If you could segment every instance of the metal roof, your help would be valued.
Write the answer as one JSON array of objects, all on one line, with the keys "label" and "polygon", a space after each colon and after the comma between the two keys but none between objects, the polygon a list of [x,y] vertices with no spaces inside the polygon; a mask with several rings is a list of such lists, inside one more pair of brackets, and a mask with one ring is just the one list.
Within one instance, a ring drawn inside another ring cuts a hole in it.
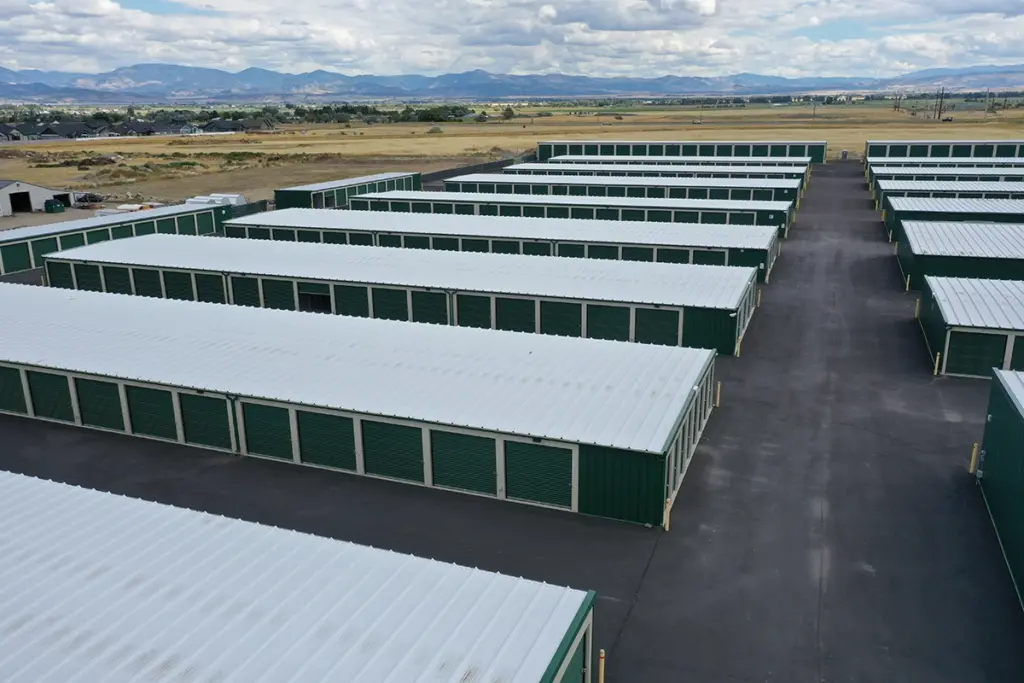
[{"label": "metal roof", "polygon": [[0,303],[4,324],[0,326],[0,360],[120,378],[424,422],[663,454],[693,396],[693,389],[716,355],[707,350],[327,315],[0,283]]},{"label": "metal roof", "polygon": [[556,144],[656,144],[689,145],[708,145],[712,144],[747,145],[781,144],[792,145],[822,145],[827,144],[825,140],[817,141],[793,140],[706,140],[702,139],[674,140],[611,140],[600,138],[601,139],[551,140],[544,140],[538,143],[551,145]]},{"label": "metal roof", "polygon": [[620,176],[537,175],[487,174],[468,174],[446,178],[444,182],[482,183],[499,184],[537,184],[603,186],[614,185],[644,187],[655,186],[660,187],[737,188],[800,189],[801,179],[698,178],[651,178]]},{"label": "metal roof", "polygon": [[911,163],[916,164],[926,163],[934,165],[939,165],[969,167],[975,163],[989,164],[993,166],[1024,166],[1024,157],[901,157],[867,157],[867,165],[895,165]]},{"label": "metal roof", "polygon": [[0,243],[8,243],[66,233],[159,219],[182,214],[210,211],[220,207],[211,205],[180,204],[143,210],[54,223],[0,231]]},{"label": "metal roof", "polygon": [[986,214],[1024,214],[1024,200],[961,198],[937,198],[889,197],[885,199],[895,211],[953,213]]},{"label": "metal roof", "polygon": [[903,223],[903,229],[911,252],[917,255],[923,255],[990,258],[1024,259],[1024,224],[998,223],[981,223],[909,221]]},{"label": "metal roof", "polygon": [[757,170],[758,167],[744,167],[732,165],[695,165],[691,166],[668,164],[620,164],[606,163],[584,164],[534,163],[522,163],[504,167],[503,171],[513,171],[517,170],[532,171],[556,171],[560,173],[593,172],[610,172],[614,171],[625,172],[678,173],[709,173],[714,174],[745,173],[806,173],[807,166],[780,167],[772,170]]},{"label": "metal roof", "polygon": [[1017,411],[1024,415],[1024,373],[1017,371],[1011,371],[995,369],[994,374],[995,379],[1001,382],[1011,399],[1014,403]]},{"label": "metal roof", "polygon": [[884,144],[888,145],[895,144],[903,144],[907,145],[916,144],[948,144],[952,145],[957,144],[987,144],[996,145],[1019,144],[1024,144],[1024,140],[944,140],[935,140],[933,139],[923,140],[912,139],[912,140],[903,139],[897,140],[867,140],[867,145],[880,144]]},{"label": "metal roof", "polygon": [[377,174],[367,175],[303,185],[284,188],[279,188],[279,191],[317,191],[347,187],[349,186],[407,177],[416,174],[409,172],[387,172]]},{"label": "metal roof", "polygon": [[310,681],[358,681],[365,683],[462,683],[469,680],[539,683],[577,615],[591,608],[594,594],[254,523],[0,471],[0,513],[6,521],[0,535],[0,595],[3,647],[0,651],[0,680],[129,683],[152,682],[294,683]]},{"label": "metal roof", "polygon": [[944,166],[940,167],[933,167],[927,166],[923,167],[887,166],[873,166],[871,171],[875,176],[890,175],[901,175],[912,176],[916,175],[957,176],[965,175],[984,176],[1024,175],[1024,171],[1008,171],[1003,168],[985,168]]},{"label": "metal roof", "polygon": [[728,309],[737,309],[745,296],[756,271],[750,267],[712,266],[464,252],[154,234],[126,240],[108,241],[51,254],[48,258],[73,261],[286,277],[290,278],[449,290],[528,295],[568,299],[608,301]]},{"label": "metal roof", "polygon": [[1024,329],[1024,282],[1016,281],[925,276],[926,283],[939,307],[944,320],[948,326],[1020,331]]},{"label": "metal roof", "polygon": [[671,163],[676,164],[694,163],[714,161],[717,165],[735,165],[741,163],[763,162],[770,164],[784,164],[796,166],[807,166],[813,162],[810,156],[794,157],[767,157],[705,156],[650,156],[578,155],[558,155],[550,158],[548,162],[576,162],[606,164],[628,164],[637,163],[637,160],[643,160],[642,163],[659,164]]},{"label": "metal roof", "polygon": [[395,190],[387,192],[360,194],[359,199],[382,199],[400,201],[453,202],[479,204],[529,204],[549,206],[580,206],[655,209],[659,208],[680,210],[765,211],[789,211],[793,202],[783,201],[749,201],[731,200],[607,197],[570,196],[566,195],[526,195],[502,193],[475,193],[416,191]]},{"label": "metal roof", "polygon": [[404,233],[463,237],[643,245],[650,246],[768,249],[777,238],[777,229],[772,226],[731,225],[727,231],[716,225],[689,223],[667,223],[597,220],[583,222],[552,218],[509,217],[352,211],[334,211],[305,208],[293,208],[254,214],[225,222],[225,225],[325,230],[346,230],[388,233]]},{"label": "metal roof", "polygon": [[883,192],[894,191],[939,192],[989,192],[1020,193],[1024,192],[1024,182],[946,181],[878,179],[878,186]]},{"label": "metal roof", "polygon": [[11,180],[4,180],[0,179],[0,189],[16,183],[19,181]]}]

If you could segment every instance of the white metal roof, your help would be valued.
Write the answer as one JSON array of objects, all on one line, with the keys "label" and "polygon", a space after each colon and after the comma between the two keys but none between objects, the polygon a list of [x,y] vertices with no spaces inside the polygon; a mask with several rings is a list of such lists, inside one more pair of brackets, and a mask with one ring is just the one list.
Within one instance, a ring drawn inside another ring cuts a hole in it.
[{"label": "white metal roof", "polygon": [[956,213],[1004,215],[1009,214],[1024,214],[1024,200],[961,198],[937,198],[891,197],[885,199],[895,211]]},{"label": "white metal roof", "polygon": [[507,172],[519,170],[528,171],[548,171],[560,173],[599,172],[609,172],[636,173],[640,172],[657,173],[706,173],[722,175],[748,173],[772,173],[805,174],[808,166],[781,167],[766,169],[756,167],[727,165],[695,165],[691,166],[667,164],[619,164],[605,163],[583,164],[535,163],[522,163],[504,167],[503,171]]},{"label": "white metal roof", "polygon": [[940,140],[930,139],[923,140],[913,139],[909,140],[905,139],[895,140],[868,140],[866,144],[870,145],[883,144],[887,145],[898,144],[912,145],[929,144],[947,144],[952,145],[975,144],[1007,145],[1008,144],[1024,144],[1024,140],[948,140],[944,139]]},{"label": "white metal roof", "polygon": [[793,202],[783,201],[751,201],[733,200],[608,197],[598,197],[555,195],[525,195],[502,193],[476,193],[415,191],[395,190],[387,192],[369,193],[358,196],[362,200],[422,201],[427,202],[453,202],[476,204],[531,204],[538,205],[608,207],[652,209],[743,211],[789,211]]},{"label": "white metal roof", "polygon": [[901,191],[924,192],[987,192],[1024,193],[1024,182],[947,181],[878,179],[878,186],[884,192]]},{"label": "white metal roof", "polygon": [[671,223],[595,220],[583,222],[549,218],[422,214],[387,212],[339,211],[304,208],[293,208],[254,214],[229,221],[224,225],[261,227],[419,234],[475,238],[488,238],[654,246],[768,249],[777,238],[777,229],[772,226],[735,225],[724,231],[717,225],[690,223]]},{"label": "white metal roof", "polygon": [[0,629],[4,633],[0,656],[0,680],[41,683],[138,682],[298,683],[312,681],[358,681],[362,683],[462,683],[469,681],[539,683],[576,617],[593,603],[585,592],[283,529],[0,471],[0,511],[5,521],[0,533]]},{"label": "white metal roof", "polygon": [[750,163],[776,164],[798,166],[807,166],[813,162],[810,156],[792,157],[758,157],[748,156],[744,157],[730,156],[650,156],[576,155],[558,155],[551,157],[548,161],[554,163],[568,163],[629,164],[641,163],[648,164],[696,164],[705,163],[717,165],[732,165]]},{"label": "white metal roof", "polygon": [[940,308],[941,314],[948,326],[1008,330],[1024,330],[1024,282],[1018,281],[925,276],[926,282]]},{"label": "white metal roof", "polygon": [[1024,416],[1024,373],[1017,371],[1009,371],[996,369],[994,373],[995,379],[1001,382],[1008,393],[1016,408]]},{"label": "white metal roof", "polygon": [[8,243],[72,232],[154,220],[184,214],[211,211],[222,206],[187,204],[180,204],[143,210],[65,221],[43,225],[9,229],[0,231],[0,243]]},{"label": "white metal roof", "polygon": [[601,138],[598,139],[554,140],[545,140],[538,143],[550,145],[557,144],[658,144],[685,145],[709,145],[713,144],[744,145],[784,144],[789,145],[825,145],[827,141],[779,140],[709,140],[699,139],[677,140],[612,140]]},{"label": "white metal roof", "polygon": [[282,277],[311,280],[406,286],[432,289],[530,295],[557,298],[736,309],[743,300],[756,273],[754,268],[550,257],[291,242],[155,234],[126,240],[114,240],[50,254],[54,259]]},{"label": "white metal roof", "polygon": [[974,164],[984,164],[992,166],[1024,166],[1024,157],[898,157],[874,157],[868,156],[867,161],[868,165],[874,166],[918,164],[970,167]]},{"label": "white metal roof", "polygon": [[468,174],[444,179],[447,182],[502,184],[510,185],[517,184],[525,185],[532,184],[603,186],[611,185],[644,187],[655,186],[659,187],[738,188],[799,189],[801,184],[800,179],[727,178],[680,178],[676,177],[652,178],[621,176],[535,175],[489,174]]},{"label": "white metal roof", "polygon": [[998,223],[972,223],[937,221],[908,221],[903,223],[903,230],[910,250],[917,255],[953,256],[964,257],[991,258],[1024,259],[1024,224]]},{"label": "white metal roof", "polygon": [[715,352],[707,350],[316,314],[0,283],[0,303],[4,324],[0,326],[0,360],[216,392],[497,432],[657,453],[664,452],[703,372],[714,362]]},{"label": "white metal roof", "polygon": [[317,191],[341,188],[368,183],[407,177],[416,174],[408,172],[386,172],[382,173],[360,176],[284,188],[279,188],[280,191]]}]

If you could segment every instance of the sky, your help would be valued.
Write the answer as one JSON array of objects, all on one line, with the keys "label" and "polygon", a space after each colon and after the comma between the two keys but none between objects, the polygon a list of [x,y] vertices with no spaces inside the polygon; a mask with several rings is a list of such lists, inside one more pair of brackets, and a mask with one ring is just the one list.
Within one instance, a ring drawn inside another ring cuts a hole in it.
[{"label": "sky", "polygon": [[563,73],[599,76],[723,75],[746,72],[792,77],[823,75],[881,77],[932,67],[1024,63],[1024,0],[0,0],[0,66],[15,69],[37,69],[95,73],[139,63],[172,63],[237,71],[252,66],[296,73],[320,69],[350,74],[433,74],[483,69],[498,73]]}]

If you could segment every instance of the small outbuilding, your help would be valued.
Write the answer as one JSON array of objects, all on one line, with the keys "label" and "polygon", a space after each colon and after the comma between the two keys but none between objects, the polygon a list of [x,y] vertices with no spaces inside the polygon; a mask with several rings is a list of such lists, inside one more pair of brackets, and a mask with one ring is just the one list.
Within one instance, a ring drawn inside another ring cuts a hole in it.
[{"label": "small outbuilding", "polygon": [[65,190],[57,190],[15,180],[0,180],[0,217],[5,217],[20,213],[40,212],[44,211],[47,200],[53,200],[58,201],[66,207],[72,206],[75,200],[73,192]]},{"label": "small outbuilding", "polygon": [[293,208],[303,208],[326,209],[346,207],[352,197],[362,194],[395,190],[418,190],[422,188],[421,174],[417,172],[387,172],[284,188],[275,190],[275,207],[280,209]]}]

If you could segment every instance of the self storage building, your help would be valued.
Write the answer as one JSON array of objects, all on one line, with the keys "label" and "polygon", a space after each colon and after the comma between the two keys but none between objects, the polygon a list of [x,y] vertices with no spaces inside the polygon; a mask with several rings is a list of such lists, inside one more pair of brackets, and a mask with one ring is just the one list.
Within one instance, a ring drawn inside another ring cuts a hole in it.
[{"label": "self storage building", "polygon": [[801,195],[799,180],[777,179],[715,178],[643,178],[620,176],[596,177],[591,176],[535,175],[520,177],[501,174],[468,174],[444,179],[444,190],[450,192],[474,192],[485,193],[577,196],[697,199],[730,199],[740,201],[785,201],[798,203]]},{"label": "self storage building", "polygon": [[790,202],[678,199],[664,199],[500,194],[440,192],[396,192],[365,195],[354,199],[349,206],[352,210],[495,216],[590,219],[621,221],[762,225],[776,226],[781,237],[786,237],[793,221],[794,205]]},{"label": "self storage building", "polygon": [[693,156],[700,157],[811,157],[811,163],[825,163],[827,156],[827,142],[823,141],[644,141],[575,140],[571,141],[546,141],[538,143],[538,161],[546,161],[551,158],[566,155],[597,157],[602,156],[625,157]]},{"label": "self storage building", "polygon": [[925,276],[918,311],[918,318],[937,374],[989,378],[993,369],[1024,370],[1024,341],[1017,342],[1024,334],[1024,282],[1019,281]]},{"label": "self storage building", "polygon": [[868,140],[865,145],[865,158],[963,158],[1024,157],[1024,140],[965,140],[961,141],[941,140]]},{"label": "self storage building", "polygon": [[882,180],[925,181],[984,182],[993,183],[1012,182],[1017,183],[1024,182],[1024,167],[1010,168],[973,168],[951,167],[907,167],[873,166],[868,169],[868,181],[874,197],[878,198],[878,182]]},{"label": "self storage building", "polygon": [[1019,223],[1024,212],[1024,200],[890,197],[885,197],[882,204],[883,208],[882,219],[890,241],[902,241],[902,223],[908,221],[943,221]]},{"label": "self storage building", "polygon": [[590,683],[595,594],[123,496],[2,472],[0,476],[0,510],[5,520],[1,625],[5,631],[0,680],[88,680],[105,682],[234,680],[264,683],[341,680],[369,683],[429,680],[441,683],[462,683],[469,680],[533,683]]},{"label": "self storage building", "polygon": [[870,157],[866,160],[868,166],[884,165],[894,167],[933,167],[938,166],[968,168],[1019,168],[1024,167],[1024,157],[1000,157],[984,158],[980,157],[948,158],[882,157]]},{"label": "self storage building", "polygon": [[656,526],[662,525],[716,400],[713,351],[361,319],[5,284],[0,289],[5,324],[0,327],[0,409],[6,413],[234,453],[278,460]]},{"label": "self storage building", "polygon": [[104,241],[155,233],[182,234],[213,234],[230,215],[231,207],[226,205],[205,205],[183,204],[137,211],[0,231],[0,275],[8,275],[43,267],[43,257],[49,253]]},{"label": "self storage building", "polygon": [[926,275],[948,277],[1024,280],[1024,224],[994,223],[932,222],[907,221],[903,224],[904,240],[899,246],[898,259],[907,289],[920,287]]},{"label": "self storage building", "polygon": [[347,205],[351,197],[372,192],[381,192],[393,190],[420,190],[422,186],[420,173],[411,173],[391,172],[297,186],[275,190],[275,207],[280,209],[285,208],[341,208]]},{"label": "self storage building", "polygon": [[1024,580],[1024,492],[1024,373],[996,370],[991,387],[977,478],[1020,601]]},{"label": "self storage building", "polygon": [[877,184],[878,192],[876,199],[880,202],[887,196],[898,197],[988,199],[1024,199],[1024,182],[982,182],[948,181],[892,180],[879,180]]},{"label": "self storage building", "polygon": [[702,166],[640,164],[635,165],[617,164],[567,164],[545,163],[523,163],[503,167],[502,172],[508,175],[542,175],[617,176],[659,178],[735,178],[758,179],[795,179],[801,181],[801,191],[805,188],[809,175],[809,166],[756,167],[721,165]]},{"label": "self storage building", "polygon": [[715,349],[724,354],[739,353],[742,338],[756,305],[756,272],[755,268],[645,263],[583,259],[531,258],[526,256],[221,239],[152,236],[135,240],[87,247],[48,258],[46,274],[51,286],[97,291],[447,325]]},{"label": "self storage building", "polygon": [[658,156],[636,157],[568,155],[550,157],[546,162],[558,164],[604,164],[627,165],[695,165],[721,166],[723,165],[761,167],[807,167],[813,162],[810,156],[799,157],[790,157],[782,156],[762,157],[750,156],[746,157],[698,156]]},{"label": "self storage building", "polygon": [[625,223],[618,221],[568,221],[559,219],[419,214],[383,215],[352,211],[330,212],[308,209],[286,209],[230,221],[225,226],[225,234],[230,237],[458,251],[554,256],[594,259],[745,266],[758,268],[758,281],[768,282],[781,247],[775,228],[768,226],[735,226],[727,230],[700,224]]}]

